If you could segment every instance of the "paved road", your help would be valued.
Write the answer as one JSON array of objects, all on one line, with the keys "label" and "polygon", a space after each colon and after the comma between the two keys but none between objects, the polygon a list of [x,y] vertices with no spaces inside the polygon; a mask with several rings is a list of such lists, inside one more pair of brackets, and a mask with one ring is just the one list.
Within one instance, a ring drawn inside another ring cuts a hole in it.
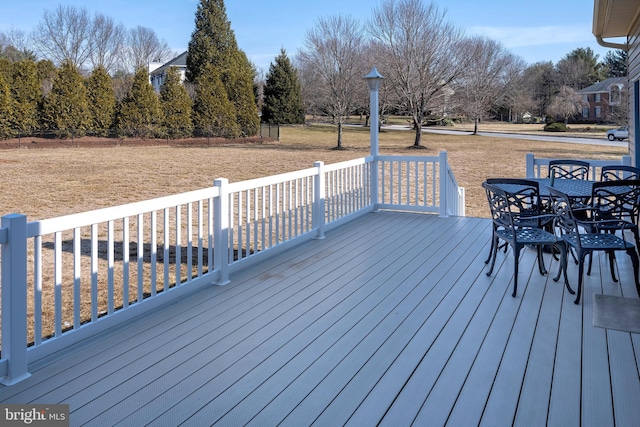
[{"label": "paved road", "polygon": [[[495,132],[478,132],[478,135],[489,137],[502,137],[540,141],[559,142],[585,144],[607,146],[624,147],[628,147],[628,141],[609,141],[605,138],[586,138],[559,136],[549,136],[505,133]],[[467,135],[472,135],[471,131],[448,130],[438,129],[423,129],[423,132],[428,133]],[[383,126],[383,128],[403,130],[411,130],[411,128],[407,126],[397,125],[392,125],[388,126]]]}]

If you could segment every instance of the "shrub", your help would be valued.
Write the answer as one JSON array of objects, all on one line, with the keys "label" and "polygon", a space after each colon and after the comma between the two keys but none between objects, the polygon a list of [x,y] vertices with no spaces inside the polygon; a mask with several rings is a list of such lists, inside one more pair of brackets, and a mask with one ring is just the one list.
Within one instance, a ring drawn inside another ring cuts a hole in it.
[{"label": "shrub", "polygon": [[551,132],[565,132],[569,131],[565,123],[561,122],[553,122],[555,123],[550,123],[544,126],[544,131]]}]

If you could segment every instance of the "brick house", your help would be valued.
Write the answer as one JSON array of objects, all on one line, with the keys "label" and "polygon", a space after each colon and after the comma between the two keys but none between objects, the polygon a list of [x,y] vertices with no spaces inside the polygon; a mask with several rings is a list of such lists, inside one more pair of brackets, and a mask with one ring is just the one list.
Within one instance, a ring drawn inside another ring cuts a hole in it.
[{"label": "brick house", "polygon": [[628,79],[627,77],[614,77],[592,85],[579,91],[588,106],[583,107],[581,117],[583,121],[592,121],[598,123],[616,123],[616,113],[623,101],[626,101],[626,94]]}]

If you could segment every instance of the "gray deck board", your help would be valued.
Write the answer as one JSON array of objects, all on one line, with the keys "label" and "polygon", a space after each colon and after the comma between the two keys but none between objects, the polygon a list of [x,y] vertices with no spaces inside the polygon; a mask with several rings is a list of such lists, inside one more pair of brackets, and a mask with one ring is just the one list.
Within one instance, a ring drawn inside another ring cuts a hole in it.
[{"label": "gray deck board", "polygon": [[[476,218],[440,218],[433,215],[384,212],[369,214],[328,233],[325,239],[307,242],[231,276],[231,283],[225,287],[208,286],[127,324],[30,366],[31,378],[14,386],[0,388],[0,403],[69,403],[72,425],[315,425],[569,425],[631,425],[640,418],[639,335],[592,327],[592,294],[599,293],[637,298],[627,255],[617,255],[620,283],[612,283],[605,256],[595,257],[592,275],[585,278],[583,302],[577,306],[562,284],[551,280],[559,263],[545,254],[549,276],[539,275],[533,250],[524,250],[521,258],[518,295],[512,299],[513,253],[499,253],[494,273],[487,278],[484,260],[488,252],[490,221]],[[576,267],[570,264],[570,281],[576,287]]]}]

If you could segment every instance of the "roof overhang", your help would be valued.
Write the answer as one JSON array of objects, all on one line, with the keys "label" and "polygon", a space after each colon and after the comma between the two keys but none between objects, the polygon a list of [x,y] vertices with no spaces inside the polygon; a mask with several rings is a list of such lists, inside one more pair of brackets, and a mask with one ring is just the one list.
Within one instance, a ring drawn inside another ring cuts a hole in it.
[{"label": "roof overhang", "polygon": [[[631,35],[634,29],[638,24],[640,12],[640,7],[637,0],[594,0],[593,33],[600,45],[611,48],[628,50],[626,38]],[[625,38],[623,43],[604,40],[612,38]]]}]

